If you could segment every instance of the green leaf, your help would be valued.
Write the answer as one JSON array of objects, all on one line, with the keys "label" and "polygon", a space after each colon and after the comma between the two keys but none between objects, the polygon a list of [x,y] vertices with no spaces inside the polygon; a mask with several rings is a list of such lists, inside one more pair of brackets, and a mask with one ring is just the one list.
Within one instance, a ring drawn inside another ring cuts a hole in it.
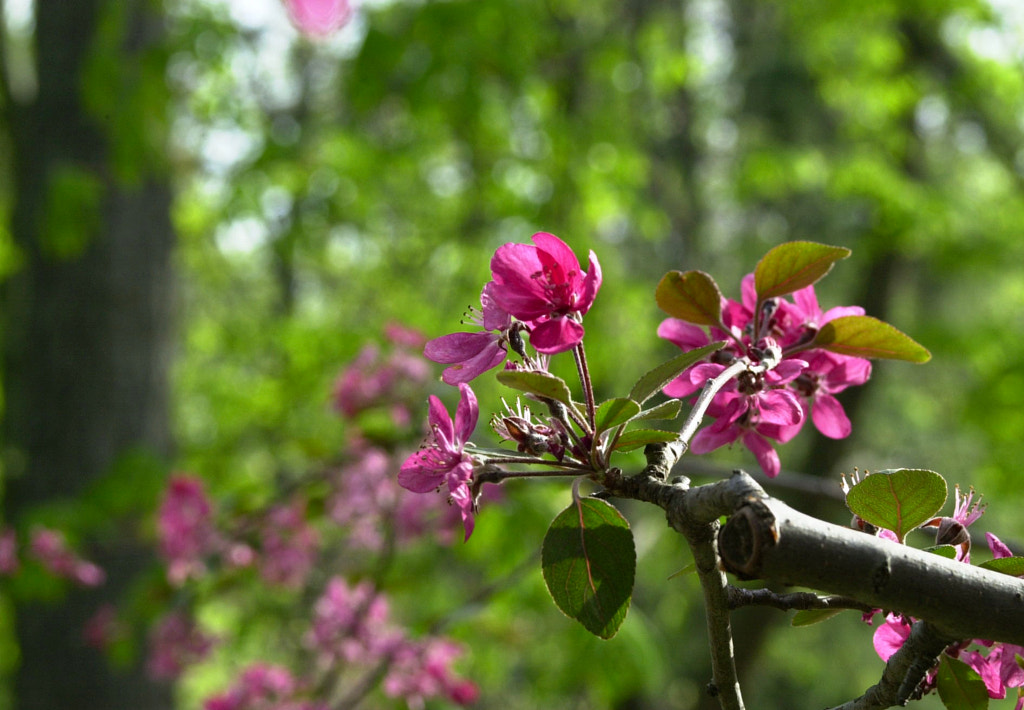
[{"label": "green leaf", "polygon": [[832,618],[838,615],[845,610],[833,608],[834,609],[810,609],[797,611],[791,619],[791,625],[797,627],[808,626],[822,622]]},{"label": "green leaf", "polygon": [[990,560],[979,565],[979,567],[1016,577],[1024,576],[1024,557],[1016,556],[1008,557]]},{"label": "green leaf", "polygon": [[641,406],[629,398],[614,398],[601,403],[597,408],[595,417],[597,434],[627,422],[641,412]]},{"label": "green leaf", "polygon": [[755,286],[759,301],[791,293],[814,283],[829,272],[836,261],[848,257],[851,253],[849,249],[804,241],[795,241],[779,245],[768,251],[755,268]]},{"label": "green leaf", "polygon": [[940,657],[939,669],[936,678],[937,689],[942,702],[948,710],[984,710],[988,708],[989,698],[984,681],[977,672],[961,660],[952,658],[944,653]]},{"label": "green leaf", "polygon": [[725,341],[717,341],[708,345],[685,352],[659,365],[645,374],[634,384],[629,395],[630,399],[641,404],[645,402],[690,366],[698,362],[725,345]]},{"label": "green leaf", "polygon": [[560,378],[545,372],[506,370],[497,374],[498,381],[509,387],[541,397],[558,401],[568,406],[572,406],[571,394],[565,381]]},{"label": "green leaf", "polygon": [[816,335],[812,345],[837,353],[859,357],[902,360],[917,363],[927,362],[931,357],[930,352],[914,340],[891,325],[869,316],[858,316],[854,315],[836,318],[824,324]]},{"label": "green leaf", "polygon": [[950,559],[955,559],[957,550],[956,546],[950,545],[937,545],[924,548],[924,551],[929,552]]},{"label": "green leaf", "polygon": [[932,519],[944,504],[947,496],[947,484],[939,474],[929,470],[915,469],[895,469],[871,473],[851,488],[847,496],[847,504],[851,511],[870,524],[892,531],[901,542],[909,531]]},{"label": "green leaf", "polygon": [[701,271],[692,270],[685,272],[673,271],[666,273],[656,288],[656,301],[659,307],[670,316],[699,325],[719,325],[721,318],[721,292],[712,277]]},{"label": "green leaf", "polygon": [[632,533],[626,520],[613,506],[599,499],[583,498],[575,501],[555,518],[548,530],[542,546],[542,565],[545,582],[556,604],[563,613],[579,622],[590,632],[604,639],[613,637],[624,620],[629,607],[636,569],[636,554]]},{"label": "green leaf", "polygon": [[632,419],[635,420],[671,420],[677,417],[682,407],[682,402],[678,399],[668,400],[648,409],[642,411]]},{"label": "green leaf", "polygon": [[678,440],[678,432],[659,430],[647,430],[641,429],[637,430],[628,431],[621,435],[615,445],[613,450],[618,451],[625,452],[634,450],[651,443],[666,443]]}]

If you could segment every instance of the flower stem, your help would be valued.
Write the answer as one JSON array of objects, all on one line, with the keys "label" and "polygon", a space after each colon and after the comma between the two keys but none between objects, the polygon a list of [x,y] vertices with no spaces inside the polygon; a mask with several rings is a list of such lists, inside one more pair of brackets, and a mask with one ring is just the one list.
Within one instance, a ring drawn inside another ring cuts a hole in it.
[{"label": "flower stem", "polygon": [[595,433],[596,425],[595,402],[592,383],[590,377],[588,366],[583,343],[582,341],[573,348],[574,359],[576,363],[582,388],[586,399],[587,417],[591,433]]},{"label": "flower stem", "polygon": [[751,364],[744,358],[740,358],[735,361],[712,380],[706,382],[694,406],[690,412],[680,432],[679,438],[688,449],[690,439],[692,438],[700,424],[706,411],[714,397],[726,383],[735,377]]}]

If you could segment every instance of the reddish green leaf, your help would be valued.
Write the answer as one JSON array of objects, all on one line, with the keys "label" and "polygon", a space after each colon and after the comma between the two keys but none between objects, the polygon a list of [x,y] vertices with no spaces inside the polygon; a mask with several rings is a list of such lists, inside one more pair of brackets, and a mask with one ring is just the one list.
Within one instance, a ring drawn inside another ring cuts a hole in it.
[{"label": "reddish green leaf", "polygon": [[836,353],[865,358],[878,358],[902,360],[917,363],[927,362],[931,357],[930,352],[911,338],[889,324],[869,316],[843,316],[825,323],[817,333],[813,345]]},{"label": "reddish green leaf", "polygon": [[942,507],[947,497],[947,486],[945,480],[933,471],[917,469],[896,469],[876,472],[868,475],[850,489],[846,502],[851,511],[870,524],[892,531],[902,543],[906,534],[934,517]]},{"label": "reddish green leaf", "polygon": [[599,499],[582,498],[575,501],[555,518],[548,530],[542,546],[542,565],[545,582],[556,604],[563,613],[579,622],[590,632],[604,639],[613,637],[624,620],[629,607],[636,569],[636,553],[632,533],[626,520],[613,506]]},{"label": "reddish green leaf", "polygon": [[712,277],[701,271],[692,270],[685,272],[673,271],[664,275],[656,289],[656,301],[659,307],[670,316],[699,325],[719,325],[721,316],[721,292]]},{"label": "reddish green leaf", "polygon": [[814,283],[829,272],[836,261],[848,257],[851,253],[849,249],[804,241],[795,241],[779,245],[770,250],[758,263],[754,271],[756,292],[759,300],[785,295],[791,293]]},{"label": "reddish green leaf", "polygon": [[708,345],[685,352],[655,367],[640,378],[632,388],[628,398],[642,404],[668,384],[686,369],[719,349],[724,345],[726,341],[717,341]]},{"label": "reddish green leaf", "polygon": [[660,430],[634,430],[626,432],[620,436],[614,447],[614,450],[624,452],[631,451],[651,443],[665,443],[677,440],[679,436],[677,432]]},{"label": "reddish green leaf", "polygon": [[978,673],[964,662],[953,658],[944,653],[940,657],[939,669],[936,678],[937,689],[942,702],[948,710],[986,710],[989,705],[989,696],[984,682]]}]

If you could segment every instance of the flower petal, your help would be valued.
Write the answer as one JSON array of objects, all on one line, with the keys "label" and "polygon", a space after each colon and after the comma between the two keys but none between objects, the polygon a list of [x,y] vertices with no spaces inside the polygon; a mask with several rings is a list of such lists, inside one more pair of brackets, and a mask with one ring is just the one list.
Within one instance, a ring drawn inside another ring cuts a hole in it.
[{"label": "flower petal", "polygon": [[676,318],[666,318],[659,325],[657,331],[658,336],[671,342],[679,347],[685,352],[707,345],[711,341],[703,328]]},{"label": "flower petal", "polygon": [[776,451],[767,439],[754,431],[748,431],[743,437],[743,443],[754,455],[763,471],[768,477],[773,478],[779,474],[781,466],[780,460]]},{"label": "flower petal", "polygon": [[530,343],[537,351],[543,354],[554,354],[570,350],[581,341],[584,335],[584,327],[570,318],[556,318],[536,325],[530,334]]},{"label": "flower petal", "polygon": [[586,314],[592,305],[603,281],[601,268],[595,253],[591,250],[589,254],[589,261],[588,270],[583,282],[583,290],[577,303],[576,308],[580,314]]},{"label": "flower petal", "polygon": [[455,423],[455,442],[461,455],[462,445],[468,441],[477,423],[479,410],[476,396],[468,384],[463,383],[459,385],[460,395],[460,401],[457,407]]},{"label": "flower petal", "polygon": [[410,455],[401,466],[398,476],[398,482],[404,488],[416,493],[428,493],[438,488],[444,481],[444,473],[433,466],[428,455],[429,449],[418,451]]},{"label": "flower petal", "polygon": [[431,394],[429,402],[428,420],[438,448],[443,452],[454,452],[454,431],[451,419],[446,408],[439,398]]},{"label": "flower petal", "polygon": [[819,392],[813,402],[811,410],[813,424],[824,436],[834,439],[843,439],[851,434],[852,426],[842,406],[836,398],[826,392]]}]

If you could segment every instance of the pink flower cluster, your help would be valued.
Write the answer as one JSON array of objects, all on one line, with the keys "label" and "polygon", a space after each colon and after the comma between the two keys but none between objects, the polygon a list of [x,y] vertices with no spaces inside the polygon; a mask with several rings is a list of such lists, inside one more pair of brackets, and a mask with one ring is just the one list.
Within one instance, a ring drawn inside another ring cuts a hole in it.
[{"label": "pink flower cluster", "polygon": [[354,419],[362,412],[373,409],[386,408],[397,426],[404,427],[410,423],[412,402],[417,400],[424,385],[430,379],[430,368],[417,351],[423,347],[425,337],[411,329],[393,324],[386,328],[385,333],[391,350],[385,355],[378,346],[369,343],[360,351],[355,359],[338,377],[334,390],[334,408],[347,419]]},{"label": "pink flower cluster", "polygon": [[103,584],[106,578],[105,572],[97,565],[81,558],[69,548],[63,534],[58,531],[46,528],[38,528],[32,533],[29,545],[29,554],[36,559],[53,575],[71,580],[83,586],[94,587]]},{"label": "pink flower cluster", "polygon": [[[1017,660],[1018,656],[1024,658],[1024,647],[977,639],[972,642],[983,650],[966,650],[971,643],[956,644],[946,649],[945,653],[966,663],[980,675],[991,698],[1004,699],[1009,688],[1024,688],[1024,670]],[[956,490],[953,516],[933,519],[922,527],[937,527],[936,543],[957,545],[956,559],[970,565],[970,536],[966,529],[983,515],[985,508],[974,496],[973,489],[964,495],[957,486]],[[910,635],[913,619],[898,614],[888,613],[883,623],[874,631],[873,645],[881,660],[886,661],[899,650]],[[994,560],[1013,556],[1008,547],[994,534],[987,532],[986,539]],[[934,689],[936,674],[934,668],[926,677],[924,693]],[[896,535],[887,529],[878,530],[879,536],[897,543]],[[1024,694],[1019,693],[1015,710],[1024,709]],[[865,621],[870,622],[875,613],[882,611],[877,609],[864,615]],[[850,487],[844,480],[844,491],[848,492]],[[858,482],[855,475],[852,482]]]},{"label": "pink flower cluster", "polygon": [[157,515],[158,550],[166,563],[168,580],[175,586],[180,586],[190,578],[200,578],[206,571],[204,558],[217,548],[217,540],[212,515],[213,507],[205,491],[202,481],[195,477],[180,474],[171,476]]},{"label": "pink flower cluster", "polygon": [[216,639],[200,630],[192,616],[184,611],[172,611],[159,619],[153,627],[149,636],[147,670],[150,676],[157,680],[172,680],[180,676],[187,667],[204,659],[214,647]]},{"label": "pink flower cluster", "polygon": [[341,577],[331,579],[315,607],[312,627],[307,637],[308,645],[315,650],[322,663],[329,667],[341,662],[372,668],[383,661],[388,661],[388,671],[383,682],[383,690],[390,696],[403,698],[413,707],[421,706],[424,699],[443,696],[459,704],[467,704],[476,699],[477,690],[474,684],[457,676],[451,667],[461,654],[461,649],[449,640],[438,638],[411,639],[390,621],[387,600],[366,581],[352,587]]},{"label": "pink flower cluster", "polygon": [[241,674],[237,682],[225,693],[205,699],[204,710],[327,710],[328,704],[314,702],[303,697],[308,694],[287,669],[274,665],[258,663],[246,668]]},{"label": "pink flower cluster", "polygon": [[313,568],[320,550],[320,536],[306,519],[306,501],[297,497],[293,502],[271,508],[261,526],[262,547],[261,574],[268,583],[293,588],[300,588]]},{"label": "pink flower cluster", "polygon": [[580,344],[584,335],[582,319],[592,306],[602,282],[601,268],[594,252],[590,252],[588,272],[582,271],[578,259],[566,243],[552,234],[542,232],[532,235],[533,245],[510,243],[498,248],[491,260],[492,280],[485,285],[481,294],[481,313],[471,318],[485,332],[463,332],[446,335],[428,342],[424,351],[429,360],[450,365],[441,378],[450,385],[464,384],[503,362],[509,345],[521,330],[529,333],[530,343],[537,352],[549,355],[570,350]]},{"label": "pink flower cluster", "polygon": [[[742,301],[722,298],[722,327],[703,328],[676,318],[666,318],[659,326],[657,335],[688,351],[722,339],[728,344],[705,361],[690,367],[663,389],[666,396],[685,398],[695,394],[709,380],[723,372],[736,358],[747,357],[754,365],[771,360],[779,361],[765,373],[745,372],[722,387],[706,412],[716,420],[695,435],[689,450],[699,455],[739,440],[752,451],[764,472],[771,477],[778,475],[781,464],[772,442],[786,443],[798,433],[809,415],[819,432],[834,439],[849,436],[851,424],[835,395],[850,386],[863,384],[871,375],[870,361],[808,347],[821,326],[836,317],[865,313],[861,307],[838,307],[822,313],[812,285],[792,293],[792,300],[768,299],[759,318],[754,319],[757,302],[753,273],[742,280]],[[755,321],[759,323],[759,332],[753,332]]]}]

